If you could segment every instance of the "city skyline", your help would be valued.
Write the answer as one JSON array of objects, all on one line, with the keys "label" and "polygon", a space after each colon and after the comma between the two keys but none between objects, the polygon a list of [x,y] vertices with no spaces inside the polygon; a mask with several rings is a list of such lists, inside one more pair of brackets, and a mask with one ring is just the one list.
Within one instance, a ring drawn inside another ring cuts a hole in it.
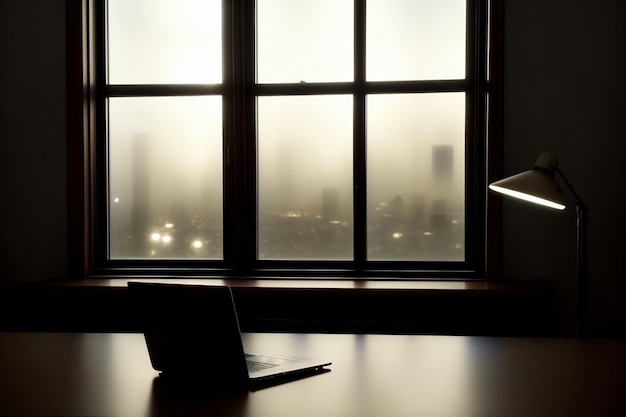
[{"label": "city skyline", "polygon": [[[132,180],[126,182],[131,198],[122,199],[112,191],[110,205],[110,252],[112,258],[178,258],[223,259],[223,217],[221,189],[214,189],[205,184],[199,194],[190,195],[172,182],[164,193],[163,186],[159,186],[160,198],[154,198],[153,154],[149,136],[137,134],[133,138]],[[451,145],[433,145],[431,149],[431,181],[439,187],[440,193],[433,195],[417,191],[390,195],[384,198],[368,198],[367,211],[368,259],[376,260],[464,260],[464,205],[445,197],[453,187],[454,149]],[[308,191],[318,196],[316,204],[306,206],[289,204],[277,209],[259,209],[257,235],[259,259],[308,259],[349,260],[353,258],[354,243],[352,193],[328,186]]]}]

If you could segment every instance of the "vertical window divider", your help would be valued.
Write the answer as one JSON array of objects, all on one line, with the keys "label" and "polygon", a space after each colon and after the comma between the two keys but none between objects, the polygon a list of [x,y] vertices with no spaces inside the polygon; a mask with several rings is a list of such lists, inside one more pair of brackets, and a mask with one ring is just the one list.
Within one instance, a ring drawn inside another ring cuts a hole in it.
[{"label": "vertical window divider", "polygon": [[234,245],[232,241],[239,235],[233,215],[235,208],[234,200],[236,196],[235,189],[235,168],[237,164],[237,157],[236,153],[237,147],[235,142],[238,113],[237,99],[238,87],[236,75],[238,71],[238,63],[234,52],[237,47],[238,39],[236,35],[238,5],[228,0],[222,0],[223,42],[222,58],[223,66],[223,79],[224,89],[222,101],[223,105],[223,219],[224,228],[223,241],[223,252],[225,265],[235,265],[237,260],[233,258],[237,255],[232,249]]},{"label": "vertical window divider", "polygon": [[257,21],[256,0],[241,0],[242,6],[239,31],[244,35],[240,45],[242,49],[240,54],[242,61],[242,67],[240,96],[243,121],[241,136],[237,138],[241,143],[241,165],[244,169],[238,172],[242,172],[241,185],[239,189],[243,191],[241,196],[243,228],[240,240],[243,250],[239,269],[246,273],[256,267],[258,254],[258,233],[257,229],[258,217],[258,194],[257,143],[256,122],[257,118],[256,79],[256,27]]},{"label": "vertical window divider", "polygon": [[[486,99],[485,92],[487,56],[484,45],[487,34],[487,10],[485,6],[486,2],[478,0],[467,0],[467,39],[466,80],[468,85],[466,103],[468,107],[466,114],[473,116],[466,121],[467,130],[466,157],[466,182],[467,186],[466,219],[475,218],[478,213],[484,213],[486,183],[484,174],[485,170],[478,167],[485,166],[486,141],[484,125],[485,120],[478,119],[486,116]],[[476,269],[482,275],[484,271],[484,263],[479,260],[484,257],[484,247],[480,245],[470,245],[468,242],[485,240],[485,234],[484,227],[477,227],[483,223],[477,222],[475,227],[466,227],[466,261]]]},{"label": "vertical window divider", "polygon": [[229,99],[225,110],[229,115],[225,120],[225,142],[228,159],[224,164],[227,175],[225,184],[224,219],[229,228],[224,232],[225,255],[226,265],[239,271],[249,269],[255,260],[256,248],[255,229],[256,193],[255,189],[256,177],[254,113],[253,85],[254,81],[254,0],[223,0],[224,9],[229,18],[223,20],[230,22],[230,27],[225,29],[225,51],[224,62],[228,63],[225,94]]},{"label": "vertical window divider", "polygon": [[354,144],[353,161],[354,201],[353,205],[354,215],[354,253],[355,269],[361,271],[365,270],[367,257],[367,218],[366,153],[366,44],[366,0],[355,0],[354,5],[354,80],[355,86],[353,114],[354,127],[353,132]]},{"label": "vertical window divider", "polygon": [[94,54],[95,68],[93,72],[95,87],[94,122],[97,127],[93,132],[92,143],[95,152],[92,169],[96,178],[91,197],[92,203],[92,213],[95,225],[92,229],[93,243],[92,247],[96,249],[92,259],[93,263],[98,267],[105,265],[109,257],[108,217],[102,214],[108,212],[107,189],[107,172],[108,157],[107,153],[108,127],[107,115],[108,99],[106,92],[106,87],[108,79],[108,69],[107,32],[106,27],[108,20],[107,4],[106,0],[96,0],[94,6],[94,13],[104,16],[104,20],[98,20],[93,24]]}]

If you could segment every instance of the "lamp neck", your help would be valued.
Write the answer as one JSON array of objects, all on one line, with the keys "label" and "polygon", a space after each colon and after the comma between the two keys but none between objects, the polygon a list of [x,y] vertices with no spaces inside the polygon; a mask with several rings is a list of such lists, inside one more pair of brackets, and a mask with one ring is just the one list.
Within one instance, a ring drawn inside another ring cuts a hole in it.
[{"label": "lamp neck", "polygon": [[549,176],[549,177],[554,178],[555,172],[555,170],[553,169],[549,169],[542,166],[536,165],[533,168],[533,170],[537,171]]},{"label": "lamp neck", "polygon": [[554,176],[554,173],[558,166],[559,162],[555,155],[551,152],[542,152],[537,160],[534,165],[534,169],[544,173],[552,177]]},{"label": "lamp neck", "polygon": [[567,187],[575,198],[577,202],[577,206],[578,206],[582,213],[586,213],[588,209],[587,206],[576,192],[572,186],[562,172],[557,166],[555,170],[560,176]]}]

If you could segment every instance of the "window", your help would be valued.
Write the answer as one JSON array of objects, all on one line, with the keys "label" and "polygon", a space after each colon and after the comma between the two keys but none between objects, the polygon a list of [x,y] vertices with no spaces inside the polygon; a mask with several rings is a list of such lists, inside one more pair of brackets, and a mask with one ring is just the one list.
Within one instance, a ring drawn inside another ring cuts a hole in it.
[{"label": "window", "polygon": [[91,269],[110,273],[139,271],[209,274],[260,274],[378,276],[478,276],[484,272],[487,90],[487,0],[134,0],[93,0],[91,14],[83,10],[83,29],[91,48],[82,64],[91,83],[89,111],[82,113],[89,154],[85,185],[89,192],[87,216]]}]

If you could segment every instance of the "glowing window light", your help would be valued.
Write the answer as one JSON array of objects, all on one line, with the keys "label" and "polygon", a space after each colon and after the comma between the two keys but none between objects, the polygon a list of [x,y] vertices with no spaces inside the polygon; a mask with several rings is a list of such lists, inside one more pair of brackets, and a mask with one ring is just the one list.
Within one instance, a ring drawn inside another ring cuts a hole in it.
[{"label": "glowing window light", "polygon": [[151,238],[154,241],[158,241],[162,238],[161,237],[160,233],[154,232],[156,233],[152,233]]},{"label": "glowing window light", "polygon": [[199,240],[196,240],[192,242],[192,246],[197,249],[199,249],[203,247],[203,243]]},{"label": "glowing window light", "polygon": [[167,235],[166,235],[162,237],[162,242],[168,244],[166,243],[170,243],[172,239],[171,236]]}]

